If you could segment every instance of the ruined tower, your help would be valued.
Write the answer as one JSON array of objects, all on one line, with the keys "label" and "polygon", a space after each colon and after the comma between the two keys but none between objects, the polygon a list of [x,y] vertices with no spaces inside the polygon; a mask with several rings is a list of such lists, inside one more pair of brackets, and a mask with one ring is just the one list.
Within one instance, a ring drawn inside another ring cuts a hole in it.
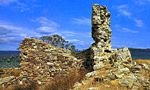
[{"label": "ruined tower", "polygon": [[[94,4],[92,7],[92,38],[93,38],[95,42],[92,45],[90,49],[91,53],[91,54],[90,58],[94,61],[94,65],[95,64],[93,68],[95,69],[99,69],[100,67],[104,66],[103,64],[105,61],[105,65],[108,61],[109,56],[111,56],[111,36],[110,21],[110,13],[108,12],[106,7],[105,6],[101,6],[97,4]],[[101,66],[96,66],[96,65],[100,65]]]},{"label": "ruined tower", "polygon": [[100,6],[96,4],[94,4],[92,8],[92,36],[95,42],[94,44],[98,47],[102,49],[111,49],[111,36],[110,21],[110,13],[108,12],[106,7],[104,6]]},{"label": "ruined tower", "polygon": [[[117,66],[115,65],[121,64],[117,62],[119,62],[119,60],[122,64],[123,61],[132,60],[131,55],[128,49],[129,48],[116,49],[112,49],[111,40],[111,35],[112,35],[110,27],[110,14],[105,6],[101,6],[97,4],[94,4],[92,7],[92,38],[93,38],[95,42],[91,45],[90,50],[90,60],[92,60],[91,63],[92,61],[92,66],[94,70],[98,70],[106,66],[106,67],[111,64],[113,66]],[[116,61],[117,63],[115,63]]]}]

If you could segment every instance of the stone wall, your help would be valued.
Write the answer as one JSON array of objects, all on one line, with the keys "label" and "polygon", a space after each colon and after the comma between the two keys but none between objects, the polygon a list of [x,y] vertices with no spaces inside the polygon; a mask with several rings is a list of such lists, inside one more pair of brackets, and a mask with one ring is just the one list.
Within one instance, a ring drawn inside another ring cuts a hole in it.
[{"label": "stone wall", "polygon": [[43,81],[44,83],[44,79],[47,80],[52,77],[58,74],[67,74],[69,70],[74,69],[72,68],[80,69],[81,64],[81,60],[77,60],[77,58],[76,58],[72,55],[70,50],[68,50],[60,48],[55,47],[48,44],[42,41],[35,39],[31,38],[27,38],[25,39],[24,39],[20,46],[20,50],[21,52],[20,56],[21,64],[20,63],[21,75],[19,76],[26,76],[32,80],[34,80],[42,82]]}]

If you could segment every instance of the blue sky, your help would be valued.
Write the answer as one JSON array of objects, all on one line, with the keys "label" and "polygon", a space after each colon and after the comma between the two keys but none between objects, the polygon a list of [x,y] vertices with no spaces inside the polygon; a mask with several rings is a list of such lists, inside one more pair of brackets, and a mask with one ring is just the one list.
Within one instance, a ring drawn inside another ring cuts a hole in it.
[{"label": "blue sky", "polygon": [[113,35],[112,36],[112,43],[113,47],[125,47],[146,48],[150,48],[150,33],[149,29],[150,23],[150,0],[0,0],[0,50],[16,50],[23,38],[28,37],[38,37],[46,35],[58,34],[61,35],[67,40],[73,43],[77,46],[78,49],[83,49],[88,48],[93,41],[91,37],[91,8],[93,3],[98,3],[98,4],[107,6],[109,11],[111,12],[111,27]]}]

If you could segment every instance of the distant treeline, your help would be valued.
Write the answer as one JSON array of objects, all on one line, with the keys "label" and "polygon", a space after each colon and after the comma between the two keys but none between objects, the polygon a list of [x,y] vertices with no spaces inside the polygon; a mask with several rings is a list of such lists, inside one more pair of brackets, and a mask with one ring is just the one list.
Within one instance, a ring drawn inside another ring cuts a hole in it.
[{"label": "distant treeline", "polygon": [[141,49],[133,48],[129,48],[130,51],[133,59],[150,59],[150,49]]},{"label": "distant treeline", "polygon": [[19,53],[21,52],[17,51],[0,51],[0,68],[10,68],[19,67],[20,60],[19,59]]}]

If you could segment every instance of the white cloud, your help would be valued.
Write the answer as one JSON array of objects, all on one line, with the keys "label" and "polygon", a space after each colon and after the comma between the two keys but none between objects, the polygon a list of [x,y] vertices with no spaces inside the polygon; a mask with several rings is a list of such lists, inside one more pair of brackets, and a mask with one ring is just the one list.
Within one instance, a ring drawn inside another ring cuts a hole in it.
[{"label": "white cloud", "polygon": [[22,2],[18,1],[17,3],[16,1],[16,6],[13,8],[19,9],[21,13],[22,12],[29,11],[30,9],[31,7],[32,9],[32,6],[28,6],[28,5]]},{"label": "white cloud", "polygon": [[[38,37],[36,38],[46,35],[58,34],[62,36],[67,40],[68,40],[78,46],[82,46],[83,47],[89,44],[91,42],[84,41],[81,39],[85,38],[88,38],[88,34],[90,33],[84,33],[87,35],[83,35],[83,33],[76,32],[71,30],[65,30],[62,28],[60,28],[60,25],[56,22],[52,21],[49,19],[45,17],[40,17],[37,19],[35,19],[33,24],[37,24],[40,25],[36,27],[31,29],[32,28],[27,28],[11,24],[7,22],[0,21],[0,42],[1,44],[12,43],[17,43],[21,42],[24,38],[31,37]],[[80,35],[80,38],[79,37]],[[84,37],[82,38],[81,37]]]},{"label": "white cloud", "polygon": [[124,32],[134,33],[138,33],[138,31],[135,31],[131,29],[124,27],[123,26],[121,30]]},{"label": "white cloud", "polygon": [[59,24],[53,21],[52,21],[45,17],[40,17],[35,20],[35,21],[41,25],[36,29],[42,33],[47,33],[48,34],[53,33],[57,31],[59,27]]},{"label": "white cloud", "polygon": [[51,33],[56,31],[58,29],[55,27],[46,26],[42,26],[36,29],[43,33]]},{"label": "white cloud", "polygon": [[143,5],[148,4],[150,3],[150,0],[136,0],[135,3],[139,5]]},{"label": "white cloud", "polygon": [[64,36],[67,37],[71,37],[79,35],[80,34],[72,31],[67,30],[69,31],[63,31],[59,32]]},{"label": "white cloud", "polygon": [[39,32],[44,35],[60,34],[59,35],[69,38],[67,37],[70,37],[81,35],[79,33],[69,30],[65,30],[59,27],[61,26],[57,23],[45,17],[41,17],[37,18],[34,22],[39,23],[39,28],[38,26],[36,30],[38,31],[36,32]]},{"label": "white cloud", "polygon": [[35,20],[41,24],[42,25],[44,25],[57,27],[61,26],[57,23],[48,19],[47,17],[40,17]]},{"label": "white cloud", "polygon": [[81,40],[75,39],[67,39],[67,41],[72,42],[79,42]]},{"label": "white cloud", "polygon": [[117,8],[118,12],[122,15],[130,17],[131,15],[131,14],[128,10],[128,6],[126,5],[119,5]]},{"label": "white cloud", "polygon": [[22,27],[21,27],[14,25],[0,22],[0,35],[1,35],[0,39],[0,43],[14,42],[18,42],[22,40],[23,38],[30,37],[36,37],[40,36],[40,34],[36,32],[33,31],[33,30]]},{"label": "white cloud", "polygon": [[6,29],[13,30],[18,30],[23,29],[21,27],[17,27],[13,25],[0,23],[0,27],[2,27]]},{"label": "white cloud", "polygon": [[[134,22],[137,27],[143,27],[144,24],[142,20],[138,19],[135,17],[134,17],[133,13],[129,12],[128,8],[130,8],[126,5],[119,5],[117,8],[118,13],[119,11],[119,15],[127,16],[128,18],[126,19],[132,20],[130,21]],[[125,28],[125,31],[129,31],[131,30],[126,30]],[[150,1],[150,0],[149,0],[149,1]]]},{"label": "white cloud", "polygon": [[[30,9],[35,7],[36,6],[38,5],[34,5],[30,6],[32,5],[26,3],[22,0],[23,1],[19,0],[0,0],[0,4],[1,6],[5,6],[12,5],[13,3],[13,7],[12,8],[16,10],[19,10],[21,12],[29,11]],[[34,2],[31,0],[30,3]]]},{"label": "white cloud", "polygon": [[77,24],[82,25],[90,26],[91,24],[91,19],[83,17],[84,18],[74,18],[73,17],[72,22]]},{"label": "white cloud", "polygon": [[117,24],[117,25],[114,26],[114,29],[121,32],[132,33],[138,33],[140,31],[136,31],[126,27],[123,27]]},{"label": "white cloud", "polygon": [[0,0],[0,4],[2,5],[6,5],[17,2],[19,0]]},{"label": "white cloud", "polygon": [[135,25],[138,27],[143,27],[144,24],[142,20],[138,19],[133,20],[135,21]]},{"label": "white cloud", "polygon": [[67,39],[67,41],[68,41],[75,44],[76,45],[81,45],[83,46],[88,43],[85,41],[84,41],[77,39]]}]

